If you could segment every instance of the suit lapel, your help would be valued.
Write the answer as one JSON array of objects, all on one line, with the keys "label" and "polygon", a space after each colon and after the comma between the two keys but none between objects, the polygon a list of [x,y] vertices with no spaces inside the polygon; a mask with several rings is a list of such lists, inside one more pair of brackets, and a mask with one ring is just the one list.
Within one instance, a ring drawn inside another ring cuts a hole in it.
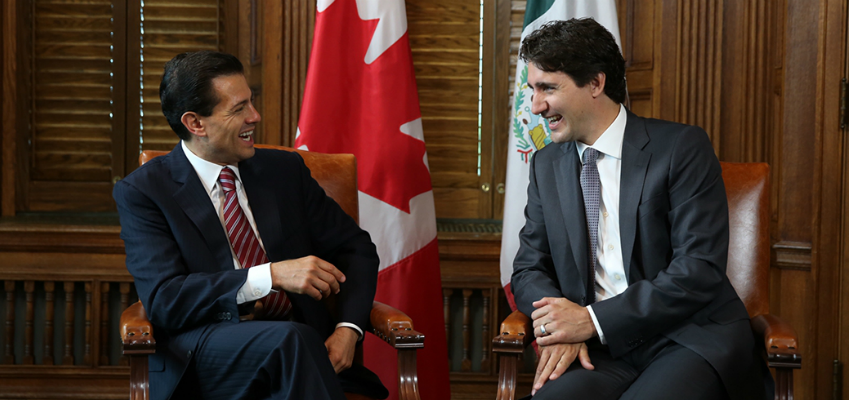
[{"label": "suit lapel", "polygon": [[224,230],[206,191],[191,164],[186,157],[179,143],[168,156],[170,164],[172,180],[182,185],[173,195],[176,202],[195,225],[203,236],[209,250],[213,255],[218,265],[223,267],[232,266],[232,255],[230,249],[229,241],[226,236]]},{"label": "suit lapel", "polygon": [[[239,164],[240,175],[257,228],[269,260],[282,260],[282,255],[277,253],[275,244],[281,244],[283,231],[279,211],[284,199],[276,198],[274,189],[267,179],[260,179],[263,175],[263,167],[257,160],[257,155]],[[266,171],[266,174],[273,174],[273,171]]]},{"label": "suit lapel", "polygon": [[651,154],[642,150],[649,141],[644,121],[629,111],[627,117],[622,154],[620,193],[620,232],[624,270],[630,280],[630,265],[636,237],[637,219],[637,214],[647,170],[651,156]]},{"label": "suit lapel", "polygon": [[584,284],[583,288],[587,288],[588,278],[589,252],[588,232],[580,180],[581,165],[574,142],[569,142],[559,147],[564,153],[554,161],[553,165],[559,200],[570,245],[576,266]]}]

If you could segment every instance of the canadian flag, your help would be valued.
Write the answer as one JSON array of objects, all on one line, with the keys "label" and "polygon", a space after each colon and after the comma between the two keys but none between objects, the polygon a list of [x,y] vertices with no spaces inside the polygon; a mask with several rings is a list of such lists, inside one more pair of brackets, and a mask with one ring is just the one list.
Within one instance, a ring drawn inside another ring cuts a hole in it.
[{"label": "canadian flag", "polygon": [[[376,299],[404,311],[412,318],[416,329],[426,335],[426,350],[418,353],[418,374],[421,397],[425,399],[450,399],[447,344],[445,336],[433,192],[427,160],[417,91],[407,30],[405,3],[401,0],[317,0],[316,25],[296,143],[296,147],[327,153],[352,153],[357,157],[360,216],[360,225],[369,232],[377,247],[380,261]],[[365,365],[378,374],[390,392],[390,399],[398,399],[397,359],[393,349],[371,335],[367,335],[365,345]]]}]

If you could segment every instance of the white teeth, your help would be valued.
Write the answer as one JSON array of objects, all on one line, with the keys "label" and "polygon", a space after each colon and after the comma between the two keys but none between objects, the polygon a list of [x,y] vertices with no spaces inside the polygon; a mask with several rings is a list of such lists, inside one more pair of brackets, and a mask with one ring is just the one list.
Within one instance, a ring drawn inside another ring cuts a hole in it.
[{"label": "white teeth", "polygon": [[242,133],[239,136],[243,138],[247,138],[251,136],[253,133],[253,131],[250,131]]}]

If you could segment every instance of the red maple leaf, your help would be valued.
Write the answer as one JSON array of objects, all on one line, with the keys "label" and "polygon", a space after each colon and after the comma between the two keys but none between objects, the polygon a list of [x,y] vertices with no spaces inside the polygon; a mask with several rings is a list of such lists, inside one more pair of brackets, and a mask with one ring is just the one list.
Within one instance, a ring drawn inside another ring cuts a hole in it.
[{"label": "red maple leaf", "polygon": [[309,150],[330,153],[353,153],[358,159],[358,189],[409,214],[411,198],[431,190],[430,174],[424,162],[425,143],[400,131],[400,126],[421,117],[407,32],[371,64],[366,65],[364,58],[379,20],[364,21],[359,18],[355,1],[336,1],[316,16],[316,27],[299,127],[301,135],[296,139],[296,146],[306,145]]}]

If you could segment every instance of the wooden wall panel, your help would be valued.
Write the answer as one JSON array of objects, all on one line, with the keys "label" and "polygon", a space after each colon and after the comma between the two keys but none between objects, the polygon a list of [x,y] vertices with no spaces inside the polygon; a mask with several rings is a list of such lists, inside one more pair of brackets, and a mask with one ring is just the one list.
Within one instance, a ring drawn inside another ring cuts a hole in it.
[{"label": "wooden wall panel", "polygon": [[795,326],[799,333],[805,362],[796,382],[801,384],[798,399],[811,399],[824,397],[826,393],[819,393],[830,378],[829,371],[821,369],[824,359],[818,352],[818,333],[817,308],[817,292],[821,283],[817,278],[817,261],[814,257],[816,246],[814,232],[822,222],[819,204],[821,189],[819,184],[821,139],[817,131],[817,72],[818,47],[822,26],[820,19],[821,6],[795,0],[789,0],[784,3],[783,19],[785,43],[782,62],[783,74],[779,83],[782,87],[781,105],[782,113],[776,135],[780,145],[774,159],[774,168],[778,169],[778,180],[775,184],[778,194],[776,234],[778,242],[774,245],[777,261],[784,258],[790,247],[806,255],[808,263],[800,265],[803,276],[798,272],[781,269],[778,287],[772,288],[780,293],[780,311]]},{"label": "wooden wall panel", "polygon": [[315,22],[315,0],[291,2],[293,1],[280,2],[265,0],[255,0],[262,1],[264,25],[262,33],[262,59],[263,93],[262,100],[264,105],[262,143],[292,146],[296,134],[306,78],[307,69]]},{"label": "wooden wall panel", "polygon": [[[840,231],[833,217],[841,212],[839,179],[843,156],[839,133],[835,132],[839,73],[827,71],[845,63],[845,29],[846,1],[751,1],[745,2],[696,0],[678,1],[658,1],[621,0],[620,19],[626,21],[623,31],[624,53],[628,62],[628,89],[641,95],[632,96],[632,110],[648,115],[702,126],[709,134],[721,161],[763,161],[771,164],[774,259],[772,267],[771,309],[795,325],[803,345],[804,368],[795,375],[796,399],[822,398],[828,394],[837,339],[835,299],[841,288],[836,284]],[[654,64],[638,69],[640,51],[654,50]],[[654,8],[655,21],[649,22],[640,7]],[[651,113],[643,92],[651,87]],[[653,41],[636,40],[641,36],[655,35]],[[834,43],[829,51],[824,45]]]},{"label": "wooden wall panel", "polygon": [[623,55],[626,61],[626,74],[629,105],[631,111],[640,116],[649,117],[655,116],[654,93],[655,79],[654,64],[655,42],[654,44],[655,30],[646,28],[656,25],[654,4],[648,2],[631,0],[619,0],[617,3]]},{"label": "wooden wall panel", "polygon": [[725,78],[715,83],[722,88],[721,99],[722,117],[717,130],[724,138],[718,145],[720,155],[724,160],[745,161],[770,161],[769,146],[772,138],[771,131],[772,124],[768,117],[773,99],[768,95],[773,78],[770,68],[770,52],[776,48],[770,44],[776,41],[770,29],[773,16],[772,8],[776,6],[775,1],[765,0],[754,0],[745,2],[727,2],[724,11],[725,22],[723,36],[726,38],[722,66]]},{"label": "wooden wall panel", "polygon": [[16,134],[6,134],[17,132],[16,119],[17,65],[13,60],[17,59],[16,37],[17,19],[16,9],[17,1],[5,1],[0,6],[0,20],[2,24],[0,31],[0,63],[0,93],[3,97],[0,101],[0,130],[0,166],[2,170],[0,174],[0,216],[11,216],[15,213],[16,185],[15,179],[16,173]]}]

